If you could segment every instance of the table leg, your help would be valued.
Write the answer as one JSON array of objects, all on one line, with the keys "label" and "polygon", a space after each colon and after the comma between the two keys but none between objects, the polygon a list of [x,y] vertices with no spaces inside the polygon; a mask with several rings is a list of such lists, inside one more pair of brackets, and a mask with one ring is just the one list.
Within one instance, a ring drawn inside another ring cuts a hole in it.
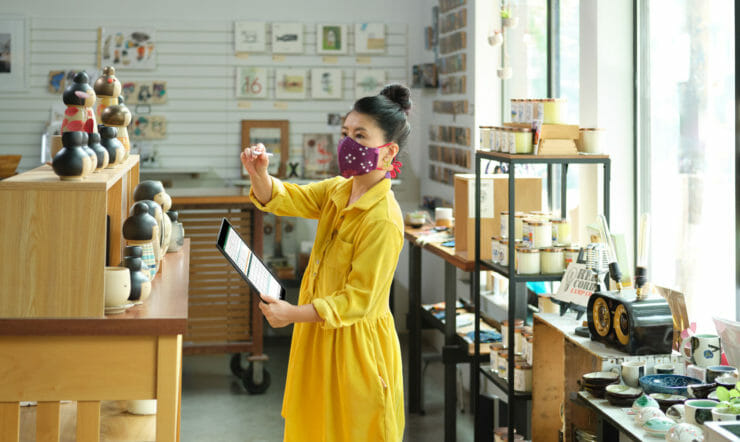
[{"label": "table leg", "polygon": [[422,375],[421,336],[421,319],[420,315],[421,303],[421,248],[410,242],[409,253],[409,325],[408,323],[409,332],[409,413],[422,413],[422,405],[421,401],[423,384]]},{"label": "table leg", "polygon": [[[456,268],[451,264],[445,261],[445,274],[444,278],[445,292],[445,344],[448,349],[456,346],[456,304],[457,300],[456,291]],[[444,366],[445,432],[445,441],[455,442],[456,438],[456,407],[457,403],[456,392],[456,362],[444,361]]]},{"label": "table leg", "polygon": [[156,427],[157,441],[164,442],[176,442],[178,438],[178,425],[177,418],[179,414],[178,406],[180,402],[179,396],[181,379],[182,335],[158,337],[157,362],[157,418]]}]

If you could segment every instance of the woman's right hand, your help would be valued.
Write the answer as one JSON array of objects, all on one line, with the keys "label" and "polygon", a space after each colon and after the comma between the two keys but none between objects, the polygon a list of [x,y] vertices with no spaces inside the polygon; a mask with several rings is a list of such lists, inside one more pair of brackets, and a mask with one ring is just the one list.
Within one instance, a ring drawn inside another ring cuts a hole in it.
[{"label": "woman's right hand", "polygon": [[249,174],[249,175],[254,177],[267,175],[267,171],[269,163],[269,156],[265,153],[266,151],[265,146],[261,143],[258,144],[244,149],[244,150],[241,154],[241,162]]}]

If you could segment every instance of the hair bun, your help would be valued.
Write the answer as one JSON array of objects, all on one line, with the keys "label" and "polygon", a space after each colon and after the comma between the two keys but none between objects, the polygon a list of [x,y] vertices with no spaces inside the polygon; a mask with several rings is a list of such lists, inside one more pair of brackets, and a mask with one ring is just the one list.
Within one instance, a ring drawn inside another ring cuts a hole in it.
[{"label": "hair bun", "polygon": [[399,106],[404,113],[408,114],[411,108],[412,104],[410,97],[410,89],[400,84],[392,84],[385,87],[379,94],[386,97],[390,100],[399,105]]}]

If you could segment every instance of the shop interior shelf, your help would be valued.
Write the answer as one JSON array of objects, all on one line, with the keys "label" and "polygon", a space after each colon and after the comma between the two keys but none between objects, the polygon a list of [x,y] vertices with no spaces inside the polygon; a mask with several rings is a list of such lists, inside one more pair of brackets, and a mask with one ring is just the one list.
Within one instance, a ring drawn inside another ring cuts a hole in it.
[{"label": "shop interior shelf", "polygon": [[[508,380],[501,377],[496,373],[492,371],[490,364],[484,364],[479,367],[481,373],[492,382],[499,388],[504,392],[508,394]],[[516,399],[523,400],[532,400],[532,396],[531,392],[521,392],[515,390],[512,396]]]},{"label": "shop interior shelf", "polygon": [[[525,282],[544,281],[559,281],[563,278],[563,273],[555,274],[540,274],[526,275],[516,273],[513,278],[517,281]],[[497,264],[490,260],[481,260],[481,264],[488,269],[496,272],[508,278],[509,278],[509,271],[508,267]]]}]

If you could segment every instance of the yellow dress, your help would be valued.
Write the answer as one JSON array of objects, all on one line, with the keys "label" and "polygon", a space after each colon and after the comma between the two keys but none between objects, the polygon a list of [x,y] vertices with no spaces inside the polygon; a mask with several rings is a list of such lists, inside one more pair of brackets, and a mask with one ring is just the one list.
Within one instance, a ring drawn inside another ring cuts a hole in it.
[{"label": "yellow dress", "polygon": [[294,324],[282,412],[285,422],[285,441],[315,442],[401,441],[405,424],[403,395],[402,362],[394,321],[389,309],[389,292],[403,242],[403,223],[401,210],[390,188],[390,180],[383,179],[347,208],[353,180],[338,177],[304,186],[284,183],[273,177],[272,200],[263,206],[250,191],[250,198],[259,209],[280,215],[319,219],[313,250],[300,287],[299,305],[312,303],[323,322]]}]

